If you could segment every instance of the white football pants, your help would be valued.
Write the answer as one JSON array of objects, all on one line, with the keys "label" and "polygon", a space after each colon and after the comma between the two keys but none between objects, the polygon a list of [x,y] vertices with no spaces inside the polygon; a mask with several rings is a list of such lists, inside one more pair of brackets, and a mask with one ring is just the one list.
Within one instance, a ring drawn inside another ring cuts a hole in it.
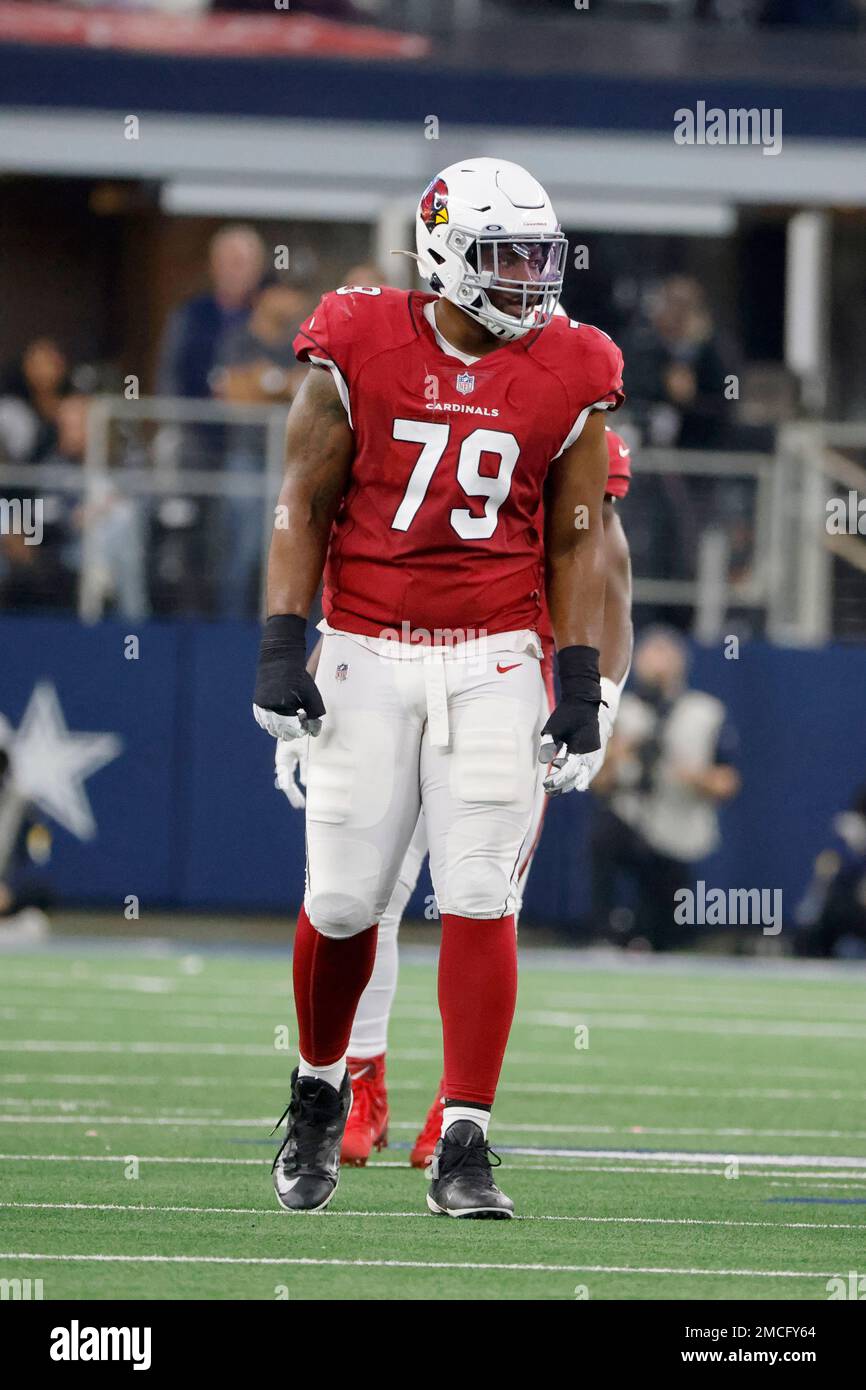
[{"label": "white football pants", "polygon": [[327,937],[348,937],[382,921],[423,808],[438,912],[490,920],[516,911],[518,875],[528,849],[537,784],[537,754],[543,707],[543,682],[533,634],[515,633],[489,638],[469,655],[458,648],[408,648],[402,643],[384,644],[395,652],[386,655],[343,633],[325,634],[316,678],[327,710],[319,738],[310,739],[306,813],[307,859],[306,909],[312,924]]},{"label": "white football pants", "polygon": [[[403,915],[416,886],[427,850],[427,832],[422,810],[403,862],[394,891],[379,921],[376,956],[371,978],[359,1001],[352,1029],[348,1052],[351,1057],[361,1059],[380,1056],[387,1051],[389,1021],[398,981],[398,934]],[[539,840],[548,799],[542,787],[547,768],[537,763],[535,796],[529,832],[518,872],[515,917],[519,915],[524,891],[535,850]],[[539,728],[547,721],[551,706],[551,698],[545,690],[542,699],[542,711]]]}]

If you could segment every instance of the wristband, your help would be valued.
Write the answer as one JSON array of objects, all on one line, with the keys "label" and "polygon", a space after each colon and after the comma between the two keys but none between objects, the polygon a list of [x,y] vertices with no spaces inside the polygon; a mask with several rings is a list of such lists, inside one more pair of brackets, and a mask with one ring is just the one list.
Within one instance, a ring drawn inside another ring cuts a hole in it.
[{"label": "wristband", "polygon": [[295,614],[273,615],[265,621],[261,641],[262,654],[280,648],[284,650],[299,647],[306,653],[306,634],[307,622],[305,618]]},{"label": "wristband", "polygon": [[561,649],[557,654],[557,665],[562,699],[581,699],[598,705],[602,699],[599,672],[599,654],[597,648],[581,645],[572,645]]}]

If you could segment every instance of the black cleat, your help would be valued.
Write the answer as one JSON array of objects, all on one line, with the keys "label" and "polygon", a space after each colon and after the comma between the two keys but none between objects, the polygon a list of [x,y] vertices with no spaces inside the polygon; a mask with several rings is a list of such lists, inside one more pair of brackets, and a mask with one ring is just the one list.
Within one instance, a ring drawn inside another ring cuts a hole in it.
[{"label": "black cleat", "polygon": [[286,1136],[276,1155],[272,1168],[275,1191],[280,1205],[290,1211],[320,1211],[327,1206],[336,1191],[340,1169],[340,1149],[347,1119],[351,1108],[352,1092],[348,1071],[344,1076],[339,1092],[333,1086],[317,1078],[299,1078],[297,1069],[293,1072],[291,1100],[276,1126],[287,1118]]},{"label": "black cleat", "polygon": [[430,1212],[458,1218],[493,1219],[510,1219],[514,1213],[513,1203],[494,1183],[491,1172],[491,1153],[498,1167],[500,1161],[487,1144],[479,1126],[470,1120],[459,1120],[452,1124],[436,1145],[430,1169],[431,1181],[426,1201]]}]

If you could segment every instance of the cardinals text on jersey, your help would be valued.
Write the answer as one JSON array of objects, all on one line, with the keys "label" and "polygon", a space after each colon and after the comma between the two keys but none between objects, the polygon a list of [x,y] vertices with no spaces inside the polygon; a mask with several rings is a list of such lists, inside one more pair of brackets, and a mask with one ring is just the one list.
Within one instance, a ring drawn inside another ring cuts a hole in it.
[{"label": "cardinals text on jersey", "polygon": [[297,357],[331,369],[354,431],[356,446],[349,485],[332,530],[325,573],[324,612],[333,628],[370,636],[407,624],[430,631],[458,627],[493,634],[536,626],[543,590],[542,539],[537,522],[547,466],[578,438],[591,409],[614,409],[622,402],[622,355],[601,330],[562,318],[467,365],[441,347],[423,310],[436,296],[390,289],[346,288],[326,295],[295,339]]}]

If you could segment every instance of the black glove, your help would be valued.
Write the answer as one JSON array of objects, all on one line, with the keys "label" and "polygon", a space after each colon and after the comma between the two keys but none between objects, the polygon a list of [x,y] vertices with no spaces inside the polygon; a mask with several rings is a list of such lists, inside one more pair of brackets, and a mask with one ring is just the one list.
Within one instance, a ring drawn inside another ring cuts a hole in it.
[{"label": "black glove", "polygon": [[285,716],[297,716],[300,709],[305,713],[300,722],[305,725],[320,720],[325,713],[325,707],[315,682],[306,668],[306,619],[292,614],[271,616],[266,622],[262,636],[258,662],[253,706]]},{"label": "black glove", "polygon": [[560,688],[560,699],[542,731],[543,741],[538,760],[548,764],[555,758],[561,745],[565,743],[568,754],[588,754],[601,748],[598,719],[598,707],[602,703],[597,648],[574,645],[562,649],[556,654]]}]

